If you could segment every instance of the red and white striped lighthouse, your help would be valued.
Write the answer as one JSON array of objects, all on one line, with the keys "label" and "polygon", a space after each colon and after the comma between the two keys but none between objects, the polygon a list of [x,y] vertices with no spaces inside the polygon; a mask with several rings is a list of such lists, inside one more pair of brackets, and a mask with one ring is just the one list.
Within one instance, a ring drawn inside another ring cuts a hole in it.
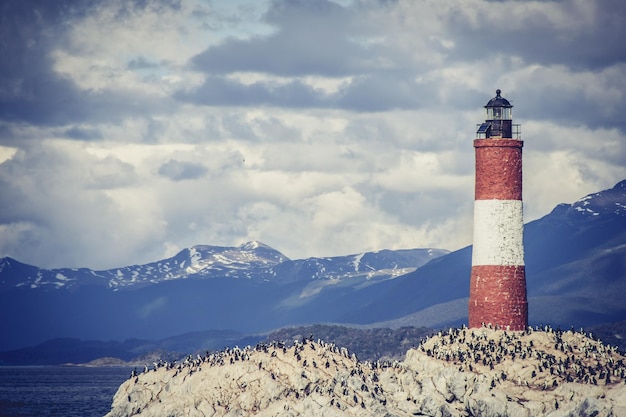
[{"label": "red and white striped lighthouse", "polygon": [[469,328],[475,328],[487,324],[510,330],[524,330],[528,323],[528,311],[524,259],[522,199],[522,152],[523,142],[519,136],[519,125],[512,125],[512,106],[509,101],[502,97],[498,88],[496,95],[486,105],[487,120],[479,126],[474,144],[476,161],[473,246],[469,306]]}]

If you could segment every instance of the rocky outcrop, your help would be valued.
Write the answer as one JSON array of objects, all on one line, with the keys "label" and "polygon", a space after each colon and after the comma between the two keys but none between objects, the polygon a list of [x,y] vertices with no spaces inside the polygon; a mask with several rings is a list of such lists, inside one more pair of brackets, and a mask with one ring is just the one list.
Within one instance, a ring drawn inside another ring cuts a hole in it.
[{"label": "rocky outcrop", "polygon": [[580,333],[547,331],[507,332],[485,328],[481,329],[452,329],[427,340],[416,349],[409,350],[403,362],[361,362],[344,348],[310,338],[287,346],[277,342],[187,358],[180,364],[157,366],[124,382],[119,388],[107,417],[140,416],[391,416],[553,416],[626,416],[625,358],[615,350]]}]

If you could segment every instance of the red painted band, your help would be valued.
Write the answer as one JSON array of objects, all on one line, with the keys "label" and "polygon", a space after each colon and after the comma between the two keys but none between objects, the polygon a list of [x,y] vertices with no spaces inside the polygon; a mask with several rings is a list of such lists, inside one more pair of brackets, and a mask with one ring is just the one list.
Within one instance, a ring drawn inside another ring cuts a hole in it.
[{"label": "red painted band", "polygon": [[475,200],[522,200],[522,153],[523,141],[507,139],[476,139],[474,142],[476,163]]},{"label": "red painted band", "polygon": [[528,321],[528,309],[525,274],[525,266],[481,265],[472,267],[470,287],[469,312],[469,328],[480,327],[484,324],[491,324],[505,329],[522,330],[526,328]]}]

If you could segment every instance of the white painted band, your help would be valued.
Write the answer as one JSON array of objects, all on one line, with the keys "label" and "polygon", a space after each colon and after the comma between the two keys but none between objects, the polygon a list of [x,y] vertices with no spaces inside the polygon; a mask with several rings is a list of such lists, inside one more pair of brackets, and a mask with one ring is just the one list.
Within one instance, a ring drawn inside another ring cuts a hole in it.
[{"label": "white painted band", "polygon": [[524,265],[523,230],[522,200],[475,200],[474,209],[474,227],[472,265]]}]

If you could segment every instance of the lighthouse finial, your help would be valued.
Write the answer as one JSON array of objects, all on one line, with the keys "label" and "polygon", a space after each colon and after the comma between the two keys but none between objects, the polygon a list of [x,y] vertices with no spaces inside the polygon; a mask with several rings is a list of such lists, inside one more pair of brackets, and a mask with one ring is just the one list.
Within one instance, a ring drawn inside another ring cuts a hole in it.
[{"label": "lighthouse finial", "polygon": [[502,90],[498,89],[496,91],[496,97],[500,97],[501,91]]}]

